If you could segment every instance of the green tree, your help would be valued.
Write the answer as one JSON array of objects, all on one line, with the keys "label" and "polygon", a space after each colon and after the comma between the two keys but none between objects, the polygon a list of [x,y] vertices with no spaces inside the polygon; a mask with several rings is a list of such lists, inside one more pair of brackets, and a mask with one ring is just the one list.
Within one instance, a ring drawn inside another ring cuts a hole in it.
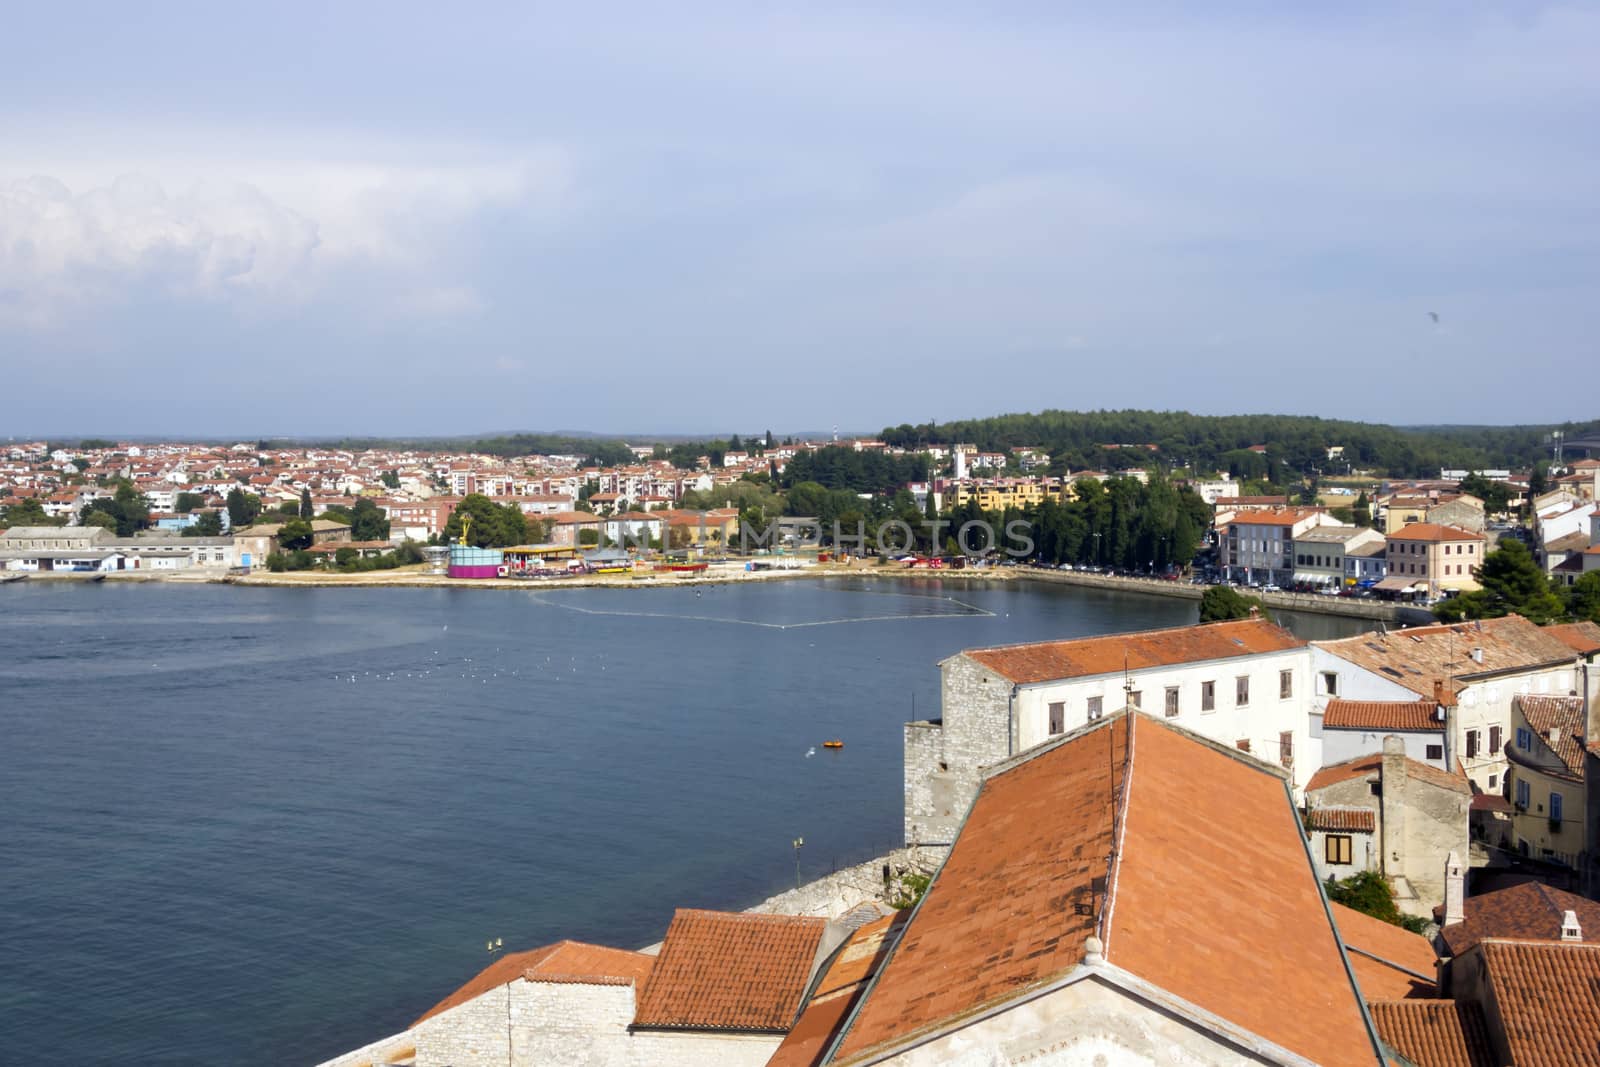
[{"label": "green tree", "polygon": [[97,498],[89,503],[83,517],[85,522],[93,512],[102,512],[111,516],[115,522],[114,529],[119,537],[131,537],[139,530],[149,526],[149,502],[131,481],[121,480],[111,498]]},{"label": "green tree", "polygon": [[220,513],[215,511],[207,511],[199,514],[194,523],[182,530],[182,536],[205,537],[214,537],[221,536],[223,532],[222,522]]},{"label": "green tree", "polygon": [[459,503],[452,513],[446,527],[446,539],[453,544],[460,539],[464,521],[471,520],[468,542],[477,547],[502,547],[526,543],[529,533],[527,520],[515,505],[497,505],[484,494],[469,494]]},{"label": "green tree", "polygon": [[82,518],[82,524],[86,527],[96,527],[115,531],[117,524],[116,518],[110,511],[94,509],[86,511]]},{"label": "green tree", "polygon": [[1365,490],[1361,490],[1357,498],[1353,510],[1353,518],[1356,525],[1370,528],[1372,524],[1372,517],[1370,501]]},{"label": "green tree", "polygon": [[1245,619],[1262,610],[1262,603],[1258,598],[1242,595],[1230,587],[1218,585],[1208,588],[1201,598],[1199,619],[1200,623]]},{"label": "green tree", "polygon": [[1508,508],[1511,496],[1511,489],[1503,483],[1491,481],[1481,474],[1473,473],[1459,483],[1461,491],[1477,497],[1483,501],[1485,512],[1491,514],[1503,513]]},{"label": "green tree", "polygon": [[1516,613],[1542,625],[1562,616],[1564,609],[1561,598],[1550,590],[1546,575],[1521,540],[1506,538],[1495,551],[1488,553],[1475,575],[1482,588],[1441,601],[1434,609],[1436,616],[1448,622],[1468,618],[1491,618]]},{"label": "green tree", "polygon": [[187,514],[205,505],[205,496],[199,493],[187,492],[181,492],[176,495],[175,510],[178,514]]},{"label": "green tree", "polygon": [[380,476],[382,483],[388,488],[392,490],[400,488],[400,479],[396,470],[383,471]]},{"label": "green tree", "polygon": [[359,559],[359,553],[354,547],[343,546],[336,549],[334,558],[337,566],[342,569],[347,569]]},{"label": "green tree", "polygon": [[373,541],[388,540],[390,533],[390,522],[379,507],[370,499],[364,497],[357,500],[351,513],[352,539],[356,541]]},{"label": "green tree", "polygon": [[1329,900],[1389,923],[1402,927],[1419,934],[1428,926],[1425,919],[1403,915],[1395,904],[1390,886],[1377,871],[1365,870],[1341,881],[1330,878],[1325,887]]},{"label": "green tree", "polygon": [[1600,571],[1590,571],[1577,579],[1566,591],[1566,613],[1576,620],[1600,622]]},{"label": "green tree", "polygon": [[301,519],[309,520],[314,516],[313,506],[310,493],[308,487],[302,489],[299,502],[298,515]]},{"label": "green tree", "polygon": [[292,552],[307,549],[314,543],[314,529],[308,520],[296,518],[284,522],[277,536],[278,543],[282,549]]},{"label": "green tree", "polygon": [[0,510],[0,526],[57,526],[63,524],[63,520],[50,517],[44,510],[40,502],[33,498],[26,498]]},{"label": "green tree", "polygon": [[235,529],[242,529],[249,526],[261,512],[261,502],[258,496],[247,493],[239,487],[234,487],[227,495],[226,501],[231,527]]}]

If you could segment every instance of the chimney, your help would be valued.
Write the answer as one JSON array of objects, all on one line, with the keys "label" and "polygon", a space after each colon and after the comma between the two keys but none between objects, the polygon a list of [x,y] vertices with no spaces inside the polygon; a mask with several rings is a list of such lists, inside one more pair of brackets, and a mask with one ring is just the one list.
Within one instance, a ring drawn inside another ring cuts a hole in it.
[{"label": "chimney", "polygon": [[1405,875],[1405,821],[1404,810],[1407,772],[1404,742],[1400,736],[1391,734],[1384,737],[1380,775],[1381,863],[1382,874],[1391,879]]},{"label": "chimney", "polygon": [[1560,940],[1566,942],[1575,942],[1584,940],[1582,930],[1574,910],[1568,910],[1564,911],[1560,936]]},{"label": "chimney", "polygon": [[1475,663],[1480,664],[1484,663],[1484,649],[1480,646],[1476,646],[1472,648],[1470,655]]},{"label": "chimney", "polygon": [[1457,852],[1451,851],[1447,857],[1445,887],[1445,903],[1444,926],[1464,922],[1464,884],[1465,880],[1461,861]]},{"label": "chimney", "polygon": [[1561,733],[1560,726],[1552,726],[1547,733],[1548,744],[1552,750],[1558,749]]},{"label": "chimney", "polygon": [[1445,679],[1437,678],[1433,680],[1433,698],[1435,703],[1442,706],[1451,704],[1453,695],[1449,686]]}]

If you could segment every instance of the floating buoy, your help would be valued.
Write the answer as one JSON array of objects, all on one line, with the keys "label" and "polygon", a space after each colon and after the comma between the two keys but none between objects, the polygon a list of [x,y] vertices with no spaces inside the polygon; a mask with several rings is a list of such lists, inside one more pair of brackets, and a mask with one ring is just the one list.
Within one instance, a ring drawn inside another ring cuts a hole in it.
[{"label": "floating buoy", "polygon": [[823,742],[823,747],[830,749],[842,749],[845,743],[841,740],[828,740]]}]

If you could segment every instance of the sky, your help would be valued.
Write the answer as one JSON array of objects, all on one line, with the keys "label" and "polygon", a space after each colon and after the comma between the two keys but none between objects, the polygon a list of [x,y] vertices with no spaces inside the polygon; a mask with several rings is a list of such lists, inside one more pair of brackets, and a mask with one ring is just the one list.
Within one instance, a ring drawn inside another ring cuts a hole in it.
[{"label": "sky", "polygon": [[513,429],[702,433],[852,429],[1048,408],[1298,413],[1409,424],[1544,422],[1591,417],[1600,297],[1600,6],[1493,4],[749,4],[614,5],[164,4],[15,5],[7,11],[0,69],[0,436],[457,434]]}]

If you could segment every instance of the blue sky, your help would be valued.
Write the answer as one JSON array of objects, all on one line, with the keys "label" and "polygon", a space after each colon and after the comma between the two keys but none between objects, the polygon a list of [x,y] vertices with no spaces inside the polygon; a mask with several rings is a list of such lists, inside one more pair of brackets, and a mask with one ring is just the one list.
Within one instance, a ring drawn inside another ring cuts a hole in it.
[{"label": "blue sky", "polygon": [[852,5],[469,6],[164,4],[18,7],[8,12],[0,88],[0,433],[412,434],[511,429],[710,432],[855,428],[1051,407],[1294,412],[1395,422],[1545,422],[1595,415],[1588,383],[1600,318],[1600,8],[1593,5]]}]

